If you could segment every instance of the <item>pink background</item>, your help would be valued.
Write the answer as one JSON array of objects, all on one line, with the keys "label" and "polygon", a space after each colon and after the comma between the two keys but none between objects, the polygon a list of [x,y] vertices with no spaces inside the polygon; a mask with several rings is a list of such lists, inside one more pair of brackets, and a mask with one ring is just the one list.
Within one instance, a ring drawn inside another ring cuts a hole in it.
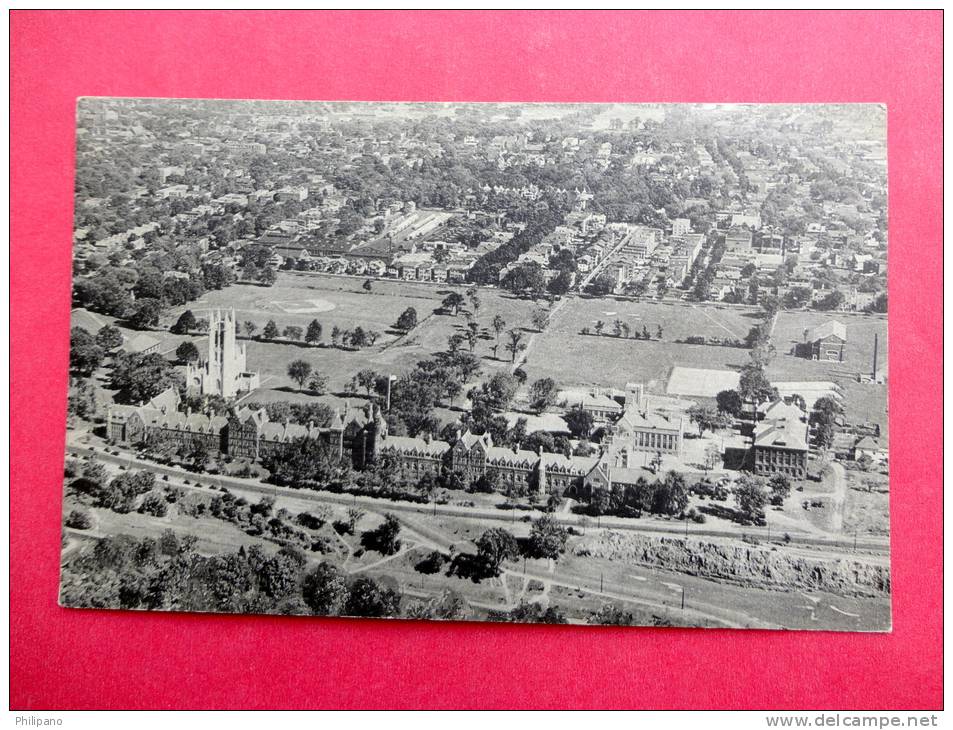
[{"label": "pink background", "polygon": [[[464,13],[52,12],[12,11],[12,211],[11,706],[16,709],[348,707],[935,708],[941,706],[941,13],[843,12]],[[889,139],[894,631],[887,635],[503,626],[79,611],[56,606],[68,340],[75,100],[80,95],[304,99],[633,101],[882,102],[888,105]]]}]

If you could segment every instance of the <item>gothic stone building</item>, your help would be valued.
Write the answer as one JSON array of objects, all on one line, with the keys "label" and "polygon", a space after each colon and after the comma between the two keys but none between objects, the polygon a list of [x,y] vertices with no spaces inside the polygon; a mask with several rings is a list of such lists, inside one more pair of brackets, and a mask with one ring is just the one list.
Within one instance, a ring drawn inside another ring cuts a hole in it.
[{"label": "gothic stone building", "polygon": [[233,409],[226,417],[178,411],[179,399],[176,391],[170,388],[146,403],[138,406],[113,406],[109,408],[107,418],[107,437],[111,442],[133,445],[144,443],[171,443],[187,451],[201,441],[210,453],[219,453],[232,457],[256,460],[282,446],[301,438],[307,438],[322,442],[339,457],[351,457],[359,468],[372,459],[378,431],[387,431],[380,410],[371,408],[336,414],[331,424],[326,427],[285,422],[271,422],[264,408],[255,410],[247,408]]}]

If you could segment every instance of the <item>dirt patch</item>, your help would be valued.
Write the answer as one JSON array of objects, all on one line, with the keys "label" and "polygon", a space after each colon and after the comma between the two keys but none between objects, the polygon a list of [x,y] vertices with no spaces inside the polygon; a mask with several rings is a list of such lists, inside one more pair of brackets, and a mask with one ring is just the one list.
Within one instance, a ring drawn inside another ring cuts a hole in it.
[{"label": "dirt patch", "polygon": [[779,548],[691,539],[634,535],[608,531],[583,541],[574,549],[575,553],[614,560],[627,561],[647,566],[665,569],[697,576],[774,589],[801,589],[825,591],[835,594],[880,597],[890,592],[890,573],[888,567],[841,559],[823,559],[789,554]]}]

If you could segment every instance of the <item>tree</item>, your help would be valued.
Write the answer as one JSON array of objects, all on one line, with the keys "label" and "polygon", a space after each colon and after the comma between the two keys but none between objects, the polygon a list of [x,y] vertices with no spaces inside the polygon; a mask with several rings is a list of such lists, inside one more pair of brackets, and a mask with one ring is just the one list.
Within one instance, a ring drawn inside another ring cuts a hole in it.
[{"label": "tree", "polygon": [[90,277],[75,280],[73,290],[73,297],[77,306],[86,307],[94,311],[116,317],[125,316],[126,310],[133,300],[127,284],[123,282],[117,272],[113,268],[107,271],[99,272]]},{"label": "tree", "polygon": [[325,485],[340,474],[337,455],[325,441],[302,436],[265,452],[261,458],[261,465],[271,473],[270,480],[277,484],[297,487],[310,484]]},{"label": "tree", "polygon": [[601,336],[605,326],[605,322],[599,319],[594,326],[594,330],[598,336]]},{"label": "tree", "polygon": [[586,439],[591,432],[594,424],[594,420],[592,414],[581,406],[577,404],[570,409],[564,416],[564,419],[573,436],[578,439]]},{"label": "tree", "polygon": [[845,294],[836,288],[820,300],[815,305],[816,309],[824,311],[831,311],[839,309],[843,304],[845,300]]},{"label": "tree", "polygon": [[81,375],[89,376],[99,367],[105,356],[105,352],[88,331],[80,327],[72,327],[70,334],[70,369]]},{"label": "tree", "polygon": [[461,333],[453,333],[448,339],[448,349],[451,354],[456,353],[462,346],[466,338]]},{"label": "tree", "polygon": [[476,287],[471,287],[466,290],[466,295],[469,302],[471,311],[474,316],[477,315],[481,306],[481,302],[478,291]]},{"label": "tree", "polygon": [[731,424],[731,418],[726,414],[709,405],[698,405],[696,404],[688,409],[687,413],[692,423],[696,424],[700,437],[706,429],[712,431],[725,428]]},{"label": "tree", "polygon": [[121,353],[115,359],[115,364],[110,375],[109,387],[117,390],[115,398],[118,403],[135,404],[144,403],[170,387],[178,387],[181,382],[181,376],[167,359],[158,353],[143,354],[139,353]]},{"label": "tree", "polygon": [[688,485],[683,474],[673,470],[668,472],[663,480],[656,485],[654,498],[653,511],[662,514],[675,516],[685,511],[689,501],[689,494]]},{"label": "tree", "polygon": [[252,321],[248,320],[244,322],[243,327],[247,337],[252,339],[257,329],[257,325]]},{"label": "tree", "polygon": [[370,397],[370,393],[374,388],[377,381],[378,375],[376,372],[370,369],[363,369],[357,372],[353,379],[354,385],[365,389],[367,396]]},{"label": "tree", "polygon": [[499,567],[504,560],[515,558],[519,553],[519,547],[514,535],[502,528],[492,528],[484,532],[476,542],[478,555],[485,564],[489,572],[496,576],[499,572]]},{"label": "tree", "polygon": [[615,287],[616,281],[610,274],[600,274],[587,285],[586,289],[587,293],[597,296],[605,296],[611,294]]},{"label": "tree", "polygon": [[305,335],[305,342],[312,344],[316,344],[320,342],[322,334],[322,325],[314,318],[308,325]]},{"label": "tree", "polygon": [[175,354],[178,361],[184,363],[194,362],[198,360],[200,356],[198,348],[190,341],[184,341],[175,349]]},{"label": "tree", "polygon": [[883,292],[876,297],[864,310],[871,313],[879,313],[886,314],[888,306],[888,296],[886,292]]},{"label": "tree", "polygon": [[745,474],[738,479],[734,487],[734,497],[743,521],[747,523],[764,524],[764,509],[768,499],[764,484],[760,478]]},{"label": "tree", "polygon": [[604,604],[599,610],[591,613],[586,623],[594,625],[629,626],[633,626],[638,624],[638,620],[633,613],[625,610],[615,604]]},{"label": "tree", "polygon": [[262,562],[258,569],[258,575],[259,583],[263,592],[272,599],[280,600],[289,597],[297,588],[301,569],[304,563],[304,557],[296,551],[285,546],[275,555]]},{"label": "tree", "polygon": [[315,369],[308,380],[308,391],[317,395],[324,395],[327,391],[329,378]]},{"label": "tree", "polygon": [[458,292],[452,291],[443,299],[441,305],[443,309],[452,311],[453,316],[457,316],[459,309],[464,303],[464,297]]},{"label": "tree", "polygon": [[547,291],[555,296],[561,296],[566,294],[572,286],[573,280],[573,275],[571,271],[563,269],[554,277],[550,281],[547,285]]},{"label": "tree", "polygon": [[544,515],[532,523],[529,541],[533,554],[543,558],[558,559],[564,550],[568,537],[567,531],[550,515]]},{"label": "tree", "polygon": [[534,311],[532,317],[532,324],[537,331],[542,332],[549,322],[549,313],[545,309],[539,308]]},{"label": "tree", "polygon": [[501,315],[496,314],[491,322],[491,326],[495,334],[496,339],[495,344],[493,349],[494,353],[494,358],[496,357],[497,349],[500,343],[500,336],[506,326],[506,322]]},{"label": "tree", "polygon": [[370,279],[366,279],[363,284],[362,287],[364,291],[371,292],[372,290],[372,283]]},{"label": "tree", "polygon": [[68,391],[68,414],[69,418],[76,417],[86,420],[91,420],[96,417],[98,405],[95,389],[88,378],[76,377],[70,385]]},{"label": "tree", "polygon": [[392,555],[397,553],[401,546],[401,542],[398,538],[401,528],[400,523],[393,514],[387,513],[384,517],[384,521],[375,529],[364,533],[362,537],[362,545],[386,555]]},{"label": "tree", "polygon": [[408,607],[406,614],[408,618],[436,620],[463,620],[471,616],[471,609],[469,603],[461,596],[451,589],[446,589],[438,596],[433,597],[426,601],[417,601]]},{"label": "tree", "polygon": [[302,585],[302,597],[314,615],[330,616],[339,615],[343,610],[348,598],[349,590],[343,573],[333,564],[326,562],[321,562],[315,568],[305,575]]},{"label": "tree", "polygon": [[89,513],[83,510],[77,510],[73,509],[66,519],[65,526],[73,529],[82,530],[90,529],[92,525],[92,519]]},{"label": "tree", "polygon": [[277,275],[273,267],[269,266],[264,267],[259,274],[259,281],[266,286],[271,286],[277,281]]},{"label": "tree", "polygon": [[119,328],[112,325],[105,325],[95,334],[95,342],[106,352],[110,352],[122,346],[123,342],[123,335]]},{"label": "tree", "polygon": [[474,351],[479,339],[479,333],[475,326],[476,322],[470,322],[475,327],[469,327],[464,335],[471,353]]},{"label": "tree", "polygon": [[771,504],[778,506],[783,505],[785,499],[790,495],[791,487],[790,481],[784,474],[776,474],[770,478],[768,485],[771,491]]},{"label": "tree", "polygon": [[301,359],[297,359],[288,364],[287,374],[290,378],[299,385],[299,390],[303,389],[304,384],[308,379],[312,371],[312,366],[307,362]]},{"label": "tree", "polygon": [[159,317],[162,311],[162,304],[159,299],[145,298],[136,301],[128,318],[130,325],[138,329],[144,329],[158,325]]},{"label": "tree", "polygon": [[716,399],[718,410],[734,417],[738,416],[742,413],[743,402],[739,393],[735,390],[723,390],[716,395]]},{"label": "tree", "polygon": [[398,318],[395,327],[403,332],[407,332],[416,327],[418,323],[418,315],[414,307],[409,307],[404,310]]},{"label": "tree", "polygon": [[796,286],[789,289],[785,294],[782,301],[785,308],[790,309],[800,309],[810,302],[812,293],[810,288],[802,286]]},{"label": "tree", "polygon": [[810,424],[815,427],[815,437],[817,444],[823,448],[829,448],[833,443],[836,426],[843,413],[843,408],[837,400],[830,396],[825,396],[815,401],[809,420]]},{"label": "tree", "polygon": [[545,609],[538,603],[529,603],[522,601],[517,607],[509,611],[499,611],[493,610],[488,613],[487,620],[491,622],[528,623],[561,624],[566,624],[567,620],[564,614],[555,606],[549,606]]},{"label": "tree", "polygon": [[511,353],[511,362],[515,362],[516,358],[522,351],[526,349],[526,345],[522,341],[524,338],[524,333],[520,330],[513,328],[508,333],[509,340],[506,344],[505,349]]},{"label": "tree", "polygon": [[401,597],[395,590],[383,587],[374,579],[367,577],[360,577],[350,587],[348,597],[343,611],[344,615],[362,617],[384,617],[398,615]]},{"label": "tree", "polygon": [[549,377],[536,380],[531,385],[529,394],[531,408],[540,414],[555,403],[558,392],[558,387],[555,381]]},{"label": "tree", "polygon": [[263,330],[263,338],[267,340],[273,340],[279,338],[279,330],[274,320],[269,320],[266,324]]},{"label": "tree", "polygon": [[715,467],[721,460],[722,455],[721,448],[715,443],[711,443],[706,447],[705,454],[705,464],[706,472]]},{"label": "tree", "polygon": [[287,339],[294,341],[300,340],[303,334],[303,329],[299,326],[294,325],[286,326],[283,332],[283,336]]},{"label": "tree", "polygon": [[739,380],[738,393],[744,401],[748,401],[755,407],[761,403],[770,399],[777,391],[767,379],[763,367],[757,362],[752,362],[747,364],[742,368]]},{"label": "tree", "polygon": [[518,296],[528,296],[536,299],[546,291],[546,279],[542,268],[538,263],[530,262],[515,267],[506,273],[500,283],[501,287]]}]

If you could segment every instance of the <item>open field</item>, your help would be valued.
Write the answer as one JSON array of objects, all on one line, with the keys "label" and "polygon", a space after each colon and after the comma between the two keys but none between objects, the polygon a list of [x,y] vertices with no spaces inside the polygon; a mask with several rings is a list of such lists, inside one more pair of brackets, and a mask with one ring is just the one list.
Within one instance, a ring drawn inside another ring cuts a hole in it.
[{"label": "open field", "polygon": [[[879,336],[878,370],[887,367],[887,319],[883,316],[843,313],[783,312],[779,314],[773,334],[777,354],[766,371],[771,380],[831,381],[837,383],[843,390],[846,419],[851,423],[872,422],[880,425],[883,443],[887,438],[887,384],[859,383],[856,377],[858,373],[870,373],[872,366],[874,333]],[[803,333],[806,328],[814,327],[832,318],[845,324],[847,331],[847,343],[844,362],[813,361],[802,357],[795,357],[791,352],[795,344],[803,341]]]},{"label": "open field", "polygon": [[[879,335],[878,356],[878,369],[886,368],[888,347],[887,336],[887,321],[885,316],[844,313],[806,312],[793,312],[783,311],[778,316],[772,336],[778,355],[771,367],[779,373],[779,379],[791,380],[802,379],[826,379],[829,372],[856,374],[861,373],[870,374],[872,366],[874,334]],[[847,342],[843,363],[816,361],[795,357],[791,353],[795,345],[804,341],[804,330],[815,327],[831,320],[838,320],[846,326]]]},{"label": "open field", "polygon": [[[363,278],[282,272],[273,287],[240,284],[209,292],[194,302],[167,311],[157,329],[145,333],[160,341],[160,352],[170,357],[181,341],[193,340],[203,358],[208,348],[206,335],[175,335],[167,331],[185,309],[191,310],[198,319],[217,309],[234,309],[239,322],[254,321],[259,335],[268,321],[273,319],[281,332],[289,324],[305,329],[313,318],[323,325],[322,347],[284,341],[268,342],[246,339],[243,329],[239,338],[247,344],[248,368],[261,373],[262,386],[250,399],[260,401],[309,398],[295,392],[297,387],[286,375],[288,362],[301,358],[329,377],[329,391],[340,392],[358,370],[370,368],[382,373],[400,374],[413,368],[415,363],[447,348],[448,337],[465,329],[466,321],[463,310],[456,316],[436,313],[444,296],[453,289],[463,294],[464,287],[450,287],[392,280],[374,280],[372,292],[363,291]],[[489,324],[497,314],[503,317],[508,328],[528,326],[535,304],[492,289],[482,289],[479,294],[481,305],[476,319],[484,331],[475,350],[487,372],[506,367],[510,364],[501,344],[497,359],[492,357],[493,334]],[[331,347],[330,334],[334,326],[349,330],[357,326],[382,334],[375,345],[354,351]],[[139,334],[111,318],[75,309],[72,322],[95,333],[103,324],[117,324],[128,338]],[[405,336],[391,328],[397,318],[408,306],[417,309],[419,325]]]},{"label": "open field", "polygon": [[[545,332],[536,337],[527,357],[526,370],[530,378],[552,377],[563,385],[586,385],[621,388],[628,381],[644,382],[652,392],[663,392],[668,371],[675,365],[730,369],[743,365],[749,357],[746,349],[679,344],[672,341],[693,336],[743,338],[757,319],[745,310],[711,305],[697,306],[682,303],[634,302],[611,298],[593,299],[575,297],[567,300]],[[616,318],[626,322],[634,330],[641,330],[644,324],[654,338],[659,325],[663,331],[663,339],[650,341],[579,334],[585,326],[592,330],[598,319],[606,323],[604,332],[611,333]]]}]

